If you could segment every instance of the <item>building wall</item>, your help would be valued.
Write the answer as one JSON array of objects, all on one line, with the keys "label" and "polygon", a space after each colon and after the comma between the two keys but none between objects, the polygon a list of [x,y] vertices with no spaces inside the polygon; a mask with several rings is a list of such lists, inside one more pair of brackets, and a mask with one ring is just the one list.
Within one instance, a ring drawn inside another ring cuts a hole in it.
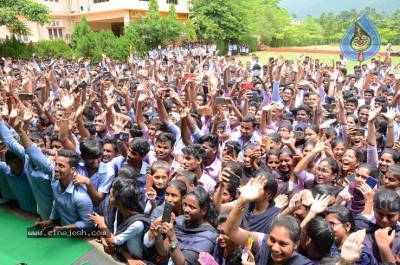
[{"label": "building wall", "polygon": [[[79,22],[81,15],[85,14],[87,18],[89,26],[95,31],[111,29],[111,23],[116,22],[124,22],[126,25],[130,19],[135,19],[140,12],[143,15],[148,8],[148,1],[130,0],[109,0],[109,2],[98,3],[94,3],[95,0],[59,0],[55,2],[57,0],[36,0],[36,2],[46,5],[50,8],[52,18],[59,24],[61,21],[61,25],[49,25],[41,26],[32,22],[27,22],[32,32],[32,36],[17,36],[22,40],[27,42],[31,41],[35,43],[43,39],[50,39],[49,30],[51,30],[53,37],[62,38],[68,42],[68,37],[71,33],[75,23]],[[187,19],[190,5],[188,0],[177,0],[176,11],[178,15],[178,19],[183,20]],[[163,17],[170,7],[166,0],[158,0],[159,4],[160,14]],[[9,30],[4,26],[0,28],[0,38],[4,38],[11,35]],[[62,37],[58,35],[60,29],[62,33]],[[54,30],[57,36],[54,36]]]}]

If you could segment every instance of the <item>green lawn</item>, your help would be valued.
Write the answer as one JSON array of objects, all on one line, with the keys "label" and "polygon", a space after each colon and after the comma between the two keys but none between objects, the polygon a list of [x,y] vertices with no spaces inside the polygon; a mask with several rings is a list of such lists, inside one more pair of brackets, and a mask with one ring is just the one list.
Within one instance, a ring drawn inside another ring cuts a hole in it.
[{"label": "green lawn", "polygon": [[[294,60],[302,54],[290,52],[279,53],[271,52],[255,52],[255,53],[260,59],[261,63],[266,64],[268,63],[270,57],[272,57],[277,58],[279,55],[283,55],[285,60]],[[315,59],[320,59],[320,62],[325,62],[328,66],[332,65],[331,58],[330,59],[331,56],[328,52],[327,54],[305,53],[303,57],[303,58],[308,55]],[[353,61],[349,61],[348,59],[348,64],[347,68],[349,73],[353,71],[355,65],[357,65],[360,63]],[[392,65],[395,66],[400,63],[400,57],[392,57]],[[251,56],[246,56],[242,57],[242,62],[244,63],[251,60]],[[335,62],[336,61],[340,59],[338,55],[334,55]],[[370,59],[364,62],[369,65],[370,61]],[[384,57],[381,56],[381,60],[384,60]]]},{"label": "green lawn", "polygon": [[[316,50],[314,49],[323,50],[333,50],[340,51],[340,49],[339,45],[312,45],[314,46],[296,47],[289,47],[286,49],[301,49]],[[382,44],[380,50],[381,52],[385,52],[386,50],[387,44]],[[392,49],[396,51],[400,50],[400,45],[394,45],[393,44]]]}]

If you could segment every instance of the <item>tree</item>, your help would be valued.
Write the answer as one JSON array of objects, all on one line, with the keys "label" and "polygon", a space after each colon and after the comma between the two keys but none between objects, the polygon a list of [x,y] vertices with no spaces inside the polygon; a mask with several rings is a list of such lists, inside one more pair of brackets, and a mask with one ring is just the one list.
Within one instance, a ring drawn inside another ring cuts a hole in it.
[{"label": "tree", "polygon": [[158,2],[157,0],[150,0],[147,15],[145,18],[139,17],[139,23],[143,25],[141,27],[143,35],[147,47],[154,47],[163,43],[164,38],[163,31],[162,32],[163,27],[162,22],[160,16]]},{"label": "tree", "polygon": [[197,39],[196,31],[195,30],[193,26],[193,22],[191,20],[187,20],[184,27],[184,31],[186,35],[186,38],[190,41],[196,41]]},{"label": "tree", "polygon": [[97,41],[95,34],[91,29],[88,24],[85,16],[83,15],[80,22],[75,25],[71,34],[71,45],[73,50],[76,55],[90,58],[93,60],[99,60],[101,57],[101,49]]},{"label": "tree", "polygon": [[41,40],[33,46],[34,53],[40,58],[44,58],[50,56],[57,58],[57,57],[61,56],[65,58],[71,58],[72,56],[72,51],[70,47],[68,46],[64,40],[58,39],[60,40]]},{"label": "tree", "polygon": [[169,42],[174,43],[180,39],[184,26],[182,23],[177,20],[176,15],[175,5],[174,4],[170,4],[168,15],[168,16],[163,19],[162,20],[163,29],[165,38],[165,40]]},{"label": "tree", "polygon": [[51,20],[50,9],[46,6],[38,3],[33,0],[0,0],[0,26],[5,26],[9,28],[11,32],[22,35],[27,35],[31,34],[31,30],[28,26],[24,20],[20,20],[20,17],[24,17],[28,21],[36,22],[41,25],[49,24]]}]

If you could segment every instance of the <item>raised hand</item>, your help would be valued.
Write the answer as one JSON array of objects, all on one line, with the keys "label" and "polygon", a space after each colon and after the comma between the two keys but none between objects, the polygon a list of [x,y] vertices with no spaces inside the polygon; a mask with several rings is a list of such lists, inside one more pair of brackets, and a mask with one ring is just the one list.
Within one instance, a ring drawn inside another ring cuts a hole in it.
[{"label": "raised hand", "polygon": [[112,106],[117,103],[117,95],[115,95],[107,100],[106,105],[107,109],[111,109]]},{"label": "raised hand", "polygon": [[358,260],[361,254],[362,250],[362,244],[364,240],[366,234],[366,230],[364,228],[363,230],[359,230],[350,234],[344,243],[343,243],[341,251],[341,258],[350,264],[351,264],[357,260]]},{"label": "raised hand", "polygon": [[331,196],[329,195],[322,195],[318,194],[315,199],[311,206],[310,210],[312,213],[319,214],[325,211],[331,198]]},{"label": "raised hand", "polygon": [[141,79],[140,83],[137,88],[137,91],[142,91],[146,89],[148,85],[148,80],[144,80],[146,79],[142,80]]},{"label": "raised hand", "polygon": [[241,192],[240,197],[248,202],[253,201],[260,197],[264,192],[264,186],[265,186],[267,182],[265,178],[263,177],[255,177],[257,178],[253,178],[243,187],[242,188]]},{"label": "raised hand", "polygon": [[373,108],[370,108],[369,112],[369,116],[368,121],[370,122],[374,120],[375,120],[376,116],[380,113],[381,109],[381,107],[375,108],[371,107]]},{"label": "raised hand", "polygon": [[74,105],[75,102],[73,97],[70,96],[69,93],[60,93],[60,103],[65,111],[72,111],[72,109]]},{"label": "raised hand", "polygon": [[282,194],[278,195],[274,200],[276,208],[277,207],[283,209],[287,207],[289,203],[289,197],[285,194]]},{"label": "raised hand", "polygon": [[388,122],[391,121],[389,122],[393,122],[395,118],[396,114],[396,111],[395,113],[394,108],[389,107],[388,106],[387,111],[386,113],[382,113],[383,116],[387,118]]},{"label": "raised hand", "polygon": [[321,129],[325,129],[329,128],[332,124],[336,122],[336,119],[330,119],[322,123],[319,127]]},{"label": "raised hand", "polygon": [[32,119],[33,115],[33,107],[30,105],[25,111],[24,115],[23,116],[23,121],[30,121]]}]

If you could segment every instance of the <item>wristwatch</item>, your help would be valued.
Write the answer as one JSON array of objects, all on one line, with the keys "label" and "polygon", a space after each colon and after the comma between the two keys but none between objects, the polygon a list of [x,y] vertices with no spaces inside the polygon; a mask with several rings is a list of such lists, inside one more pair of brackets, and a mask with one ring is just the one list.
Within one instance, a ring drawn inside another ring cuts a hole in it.
[{"label": "wristwatch", "polygon": [[172,250],[176,249],[179,243],[178,241],[174,242],[170,242],[169,245],[170,249]]}]

